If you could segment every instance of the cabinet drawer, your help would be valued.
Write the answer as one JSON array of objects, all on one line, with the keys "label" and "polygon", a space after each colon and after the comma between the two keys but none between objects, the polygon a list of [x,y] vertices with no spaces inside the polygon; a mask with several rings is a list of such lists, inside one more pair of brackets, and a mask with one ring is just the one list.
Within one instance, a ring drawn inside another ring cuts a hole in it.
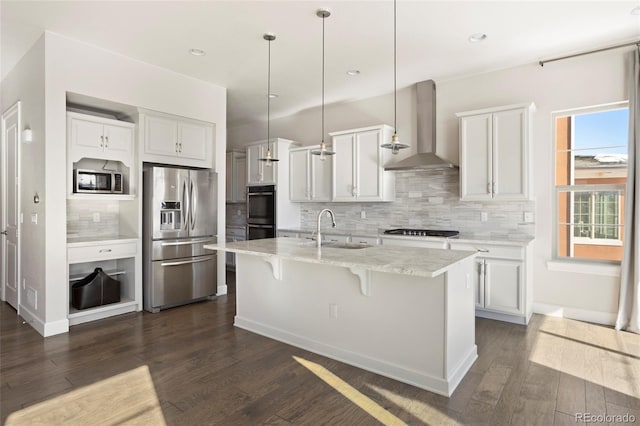
[{"label": "cabinet drawer", "polygon": [[122,258],[135,256],[137,251],[137,246],[136,242],[130,242],[126,243],[121,243],[72,247],[68,248],[68,263],[76,263],[88,261],[97,261],[101,260]]},{"label": "cabinet drawer", "polygon": [[366,244],[371,245],[378,245],[380,240],[376,237],[366,236],[361,236],[353,235],[351,238],[351,242],[354,243]]},{"label": "cabinet drawer", "polygon": [[322,241],[331,242],[343,243],[347,243],[349,238],[347,235],[327,234],[321,232],[322,237]]},{"label": "cabinet drawer", "polygon": [[381,239],[383,245],[395,246],[414,247],[427,248],[448,249],[447,239],[443,238],[419,239],[403,239],[385,238]]},{"label": "cabinet drawer", "polygon": [[489,244],[464,242],[458,242],[450,241],[450,248],[453,250],[458,250],[477,251],[483,257],[491,257],[507,259],[524,260],[524,247],[509,246],[505,246],[493,244]]}]

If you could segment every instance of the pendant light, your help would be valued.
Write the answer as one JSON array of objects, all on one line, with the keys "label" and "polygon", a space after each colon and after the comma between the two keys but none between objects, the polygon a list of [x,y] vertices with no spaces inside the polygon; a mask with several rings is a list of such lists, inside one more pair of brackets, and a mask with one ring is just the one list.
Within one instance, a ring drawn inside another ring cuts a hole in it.
[{"label": "pendant light", "polygon": [[394,39],[394,96],[394,132],[390,143],[386,143],[381,145],[382,148],[392,149],[391,150],[394,155],[398,153],[400,149],[409,148],[409,145],[400,143],[399,138],[397,134],[397,76],[396,78],[397,70],[397,62],[396,55],[397,57],[396,40],[396,0],[394,0],[394,23],[393,27]]},{"label": "pendant light", "polygon": [[270,101],[272,96],[270,88],[270,66],[271,56],[270,49],[271,41],[275,40],[276,36],[271,33],[265,33],[263,36],[264,40],[268,41],[268,69],[267,102],[267,150],[264,157],[258,160],[264,162],[264,166],[271,167],[273,162],[279,161],[279,159],[273,157],[272,153],[270,149]]},{"label": "pendant light", "polygon": [[324,120],[324,92],[325,58],[325,19],[330,16],[330,11],[326,9],[321,9],[316,12],[318,17],[322,18],[322,104],[321,108],[322,124],[322,134],[321,141],[319,149],[313,150],[311,152],[312,155],[319,155],[322,161],[326,160],[326,157],[335,154],[335,152],[327,149],[324,140],[325,135]]}]

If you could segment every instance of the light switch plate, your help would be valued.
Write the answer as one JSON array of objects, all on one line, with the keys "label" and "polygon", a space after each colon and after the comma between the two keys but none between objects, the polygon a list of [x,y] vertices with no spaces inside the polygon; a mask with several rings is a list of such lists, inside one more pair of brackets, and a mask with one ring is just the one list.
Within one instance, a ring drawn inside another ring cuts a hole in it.
[{"label": "light switch plate", "polygon": [[523,217],[524,222],[527,223],[533,223],[534,221],[534,217],[533,212],[524,212]]},{"label": "light switch plate", "polygon": [[31,223],[33,224],[37,224],[38,222],[38,214],[36,213],[32,213],[31,216]]}]

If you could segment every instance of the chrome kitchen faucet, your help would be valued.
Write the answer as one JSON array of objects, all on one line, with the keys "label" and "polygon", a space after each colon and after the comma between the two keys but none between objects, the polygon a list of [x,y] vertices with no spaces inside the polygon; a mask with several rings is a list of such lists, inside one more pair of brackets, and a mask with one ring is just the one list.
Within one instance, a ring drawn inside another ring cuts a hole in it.
[{"label": "chrome kitchen faucet", "polygon": [[321,210],[318,214],[317,219],[317,228],[316,237],[317,247],[320,248],[321,246],[322,239],[321,232],[321,222],[322,214],[326,212],[330,215],[332,222],[332,227],[335,228],[336,226],[335,218],[334,214],[331,209],[326,208]]}]

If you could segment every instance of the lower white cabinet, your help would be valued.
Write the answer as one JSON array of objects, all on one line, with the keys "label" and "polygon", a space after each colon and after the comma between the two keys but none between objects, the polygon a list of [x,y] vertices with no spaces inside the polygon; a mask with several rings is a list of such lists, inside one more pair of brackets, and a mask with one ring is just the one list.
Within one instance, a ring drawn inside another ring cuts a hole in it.
[{"label": "lower white cabinet", "polygon": [[439,238],[421,239],[417,238],[413,239],[401,238],[396,238],[384,236],[381,240],[382,245],[396,246],[413,247],[430,248],[447,249],[448,247],[447,239],[443,238]]},{"label": "lower white cabinet", "polygon": [[[74,242],[68,242],[67,247],[68,274],[69,286],[69,303],[68,314],[69,326],[105,318],[115,315],[142,310],[142,302],[141,260],[138,239],[130,239],[120,239],[89,241],[85,240]],[[73,284],[90,274],[98,267],[102,268],[104,272],[120,282],[120,302],[112,303],[84,309],[76,309],[71,305],[72,289]]]},{"label": "lower white cabinet", "polygon": [[495,243],[489,244],[477,244],[451,241],[451,249],[458,250],[477,251],[474,277],[476,316],[477,316],[523,324],[527,324],[532,313],[532,295],[529,268],[531,251],[528,246],[501,245]]}]

